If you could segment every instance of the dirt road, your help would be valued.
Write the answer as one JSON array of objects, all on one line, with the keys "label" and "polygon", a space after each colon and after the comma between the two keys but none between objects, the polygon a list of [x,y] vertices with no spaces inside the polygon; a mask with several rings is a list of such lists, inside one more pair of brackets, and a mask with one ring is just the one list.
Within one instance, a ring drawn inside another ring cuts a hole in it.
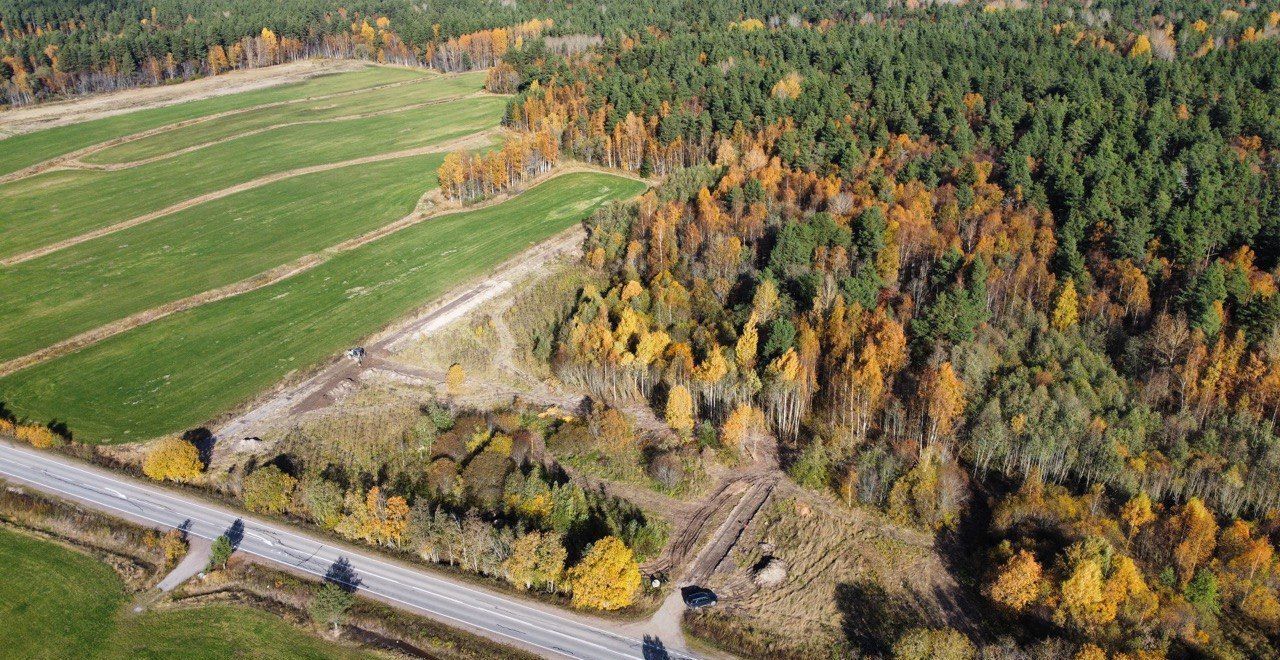
[{"label": "dirt road", "polygon": [[368,340],[364,345],[366,356],[361,363],[339,357],[313,374],[293,383],[285,384],[242,413],[218,427],[212,469],[229,467],[248,454],[260,454],[269,449],[263,441],[245,439],[272,422],[332,405],[344,384],[356,382],[365,371],[380,369],[426,380],[443,381],[443,374],[396,362],[391,355],[403,344],[415,338],[434,332],[503,292],[523,273],[544,267],[554,259],[581,247],[583,228],[576,225],[562,233],[509,259],[484,278],[458,287],[441,297],[436,303]]}]

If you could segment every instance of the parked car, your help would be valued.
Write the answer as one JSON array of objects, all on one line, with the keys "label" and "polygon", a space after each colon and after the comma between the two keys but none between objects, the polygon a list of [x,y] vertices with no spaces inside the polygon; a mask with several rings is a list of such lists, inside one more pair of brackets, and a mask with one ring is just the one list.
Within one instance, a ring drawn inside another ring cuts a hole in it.
[{"label": "parked car", "polygon": [[718,602],[718,598],[715,593],[708,589],[694,586],[682,589],[682,597],[687,607],[691,609],[698,609],[714,605]]}]

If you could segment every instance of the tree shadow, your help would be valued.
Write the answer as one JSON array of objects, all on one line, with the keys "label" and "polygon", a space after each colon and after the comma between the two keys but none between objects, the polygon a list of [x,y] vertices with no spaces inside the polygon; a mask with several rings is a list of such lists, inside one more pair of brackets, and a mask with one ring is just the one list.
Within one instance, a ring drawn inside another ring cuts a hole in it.
[{"label": "tree shadow", "polygon": [[54,419],[47,424],[47,428],[52,432],[67,441],[73,440],[73,434],[70,428],[66,422]]},{"label": "tree shadow", "polygon": [[183,439],[189,442],[196,447],[201,461],[204,465],[208,466],[211,461],[216,438],[212,432],[208,428],[200,427],[186,431],[183,435]]},{"label": "tree shadow", "polygon": [[237,518],[223,534],[228,540],[233,549],[238,548],[243,539],[245,531],[243,521]]},{"label": "tree shadow", "polygon": [[354,568],[346,557],[341,557],[329,567],[324,577],[325,582],[334,584],[346,591],[353,594],[359,587],[361,580]]},{"label": "tree shadow", "polygon": [[841,583],[836,588],[836,602],[841,615],[842,629],[848,641],[866,655],[886,656],[891,652],[892,646],[906,629],[921,625],[921,618],[906,601],[903,597],[890,594],[879,585],[871,582]]},{"label": "tree shadow", "polygon": [[642,652],[644,660],[668,660],[670,655],[662,641],[656,636],[646,634],[643,638],[643,643]]}]

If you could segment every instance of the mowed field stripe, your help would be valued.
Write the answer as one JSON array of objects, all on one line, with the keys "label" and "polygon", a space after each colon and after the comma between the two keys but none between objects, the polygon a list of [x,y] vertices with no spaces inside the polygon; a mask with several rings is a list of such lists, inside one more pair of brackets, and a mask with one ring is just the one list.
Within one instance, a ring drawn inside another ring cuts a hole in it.
[{"label": "mowed field stripe", "polygon": [[260,127],[164,153],[133,161],[104,163],[88,162],[79,158],[68,161],[59,166],[60,169],[74,169],[104,171],[116,171],[138,167],[173,158],[231,141],[291,127],[332,123],[377,117],[415,110],[474,97],[490,95],[482,91],[475,91],[470,93],[447,96],[428,101],[363,113],[357,113],[320,119],[300,120]]},{"label": "mowed field stripe", "polygon": [[272,285],[172,315],[0,379],[0,397],[15,414],[32,419],[65,421],[78,439],[100,442],[127,442],[183,430],[226,414],[296,370],[307,369],[335,355],[339,349],[372,334],[456,286],[484,274],[499,263],[580,221],[606,201],[633,197],[648,186],[633,180],[595,172],[558,176],[490,208],[470,209],[398,229],[382,238],[332,256],[321,263]]},{"label": "mowed field stripe", "polygon": [[[415,211],[392,223],[345,241],[319,252],[306,255],[246,279],[146,310],[81,333],[29,354],[0,363],[0,379],[24,369],[73,352],[111,337],[177,313],[246,293],[277,283],[313,268],[335,256],[358,248],[427,220],[476,211],[517,198],[518,194],[492,198],[466,208],[454,208],[431,212]],[[531,187],[567,174],[593,171],[590,167],[572,166],[554,170],[539,177],[531,183]],[[470,136],[462,140],[473,139],[478,136]]]},{"label": "mowed field stripe", "polygon": [[[167,123],[140,131],[103,140],[59,154],[17,170],[0,175],[0,185],[34,176],[69,161],[86,157],[100,150],[181,128],[239,114],[295,104],[342,97],[431,80],[438,76],[424,73],[413,78],[324,94],[274,101],[220,111]],[[43,137],[40,131],[10,137],[0,141],[0,151],[13,148],[11,143]],[[379,71],[374,66],[365,71],[322,75],[302,83],[294,83],[283,87],[304,86],[309,82],[334,77],[358,76],[363,73]],[[94,121],[104,123],[122,123],[121,117],[129,118],[129,113]],[[192,103],[230,99],[234,97],[216,97]],[[69,126],[55,128],[50,131],[61,131],[78,126],[73,124]],[[180,108],[181,104],[159,108],[165,110]],[[268,89],[262,91],[281,91]]]},{"label": "mowed field stripe", "polygon": [[322,164],[274,173],[239,184],[185,200],[162,209],[111,225],[97,229],[32,250],[0,259],[0,266],[11,266],[42,257],[67,248],[140,225],[212,201],[287,179],[348,167],[435,153],[440,153],[472,147],[487,140],[491,140],[501,134],[497,128],[436,144],[395,152],[379,154],[338,162]]},{"label": "mowed field stripe", "polygon": [[264,109],[256,108],[188,126],[171,128],[155,135],[142,137],[99,149],[77,160],[90,165],[109,165],[138,161],[260,129],[268,129],[307,120],[334,120],[410,107],[423,103],[475,93],[483,89],[483,82],[473,74],[423,77],[398,87],[365,90],[358,94],[335,99],[324,99]]},{"label": "mowed field stripe", "polygon": [[7,259],[90,232],[161,211],[195,198],[276,174],[433,145],[499,125],[506,100],[492,95],[453,101],[402,113],[314,125],[298,125],[243,139],[232,140],[149,165],[115,171],[55,170],[27,180],[0,186],[0,216],[9,220],[0,224],[0,259]]}]

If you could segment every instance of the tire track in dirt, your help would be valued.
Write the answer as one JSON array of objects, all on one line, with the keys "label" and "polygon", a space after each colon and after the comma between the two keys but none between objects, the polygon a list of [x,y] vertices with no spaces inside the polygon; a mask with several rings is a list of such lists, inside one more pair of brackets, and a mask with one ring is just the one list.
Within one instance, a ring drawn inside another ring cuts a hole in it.
[{"label": "tire track in dirt", "polygon": [[149,137],[173,130],[247,112],[294,104],[324,100],[402,86],[430,80],[433,76],[384,84],[370,87],[303,98],[274,102],[226,111],[180,121],[108,140],[63,154],[7,174],[0,175],[0,185],[27,178],[107,148]]},{"label": "tire track in dirt", "polygon": [[83,156],[67,161],[51,169],[64,169],[102,171],[118,171],[142,166],[169,159],[235,140],[289,127],[332,123],[370,118],[411,111],[451,102],[490,95],[481,91],[464,94],[454,95],[420,103],[364,113],[356,113],[323,119],[301,120],[261,127],[165,153],[134,161],[106,163],[93,163],[82,161]]},{"label": "tire track in dirt", "polygon": [[447,141],[417,148],[362,157],[350,160],[304,167],[271,174],[179,202],[168,207],[15,255],[0,259],[0,267],[8,267],[38,258],[73,246],[143,224],[196,206],[287,179],[341,168],[421,155],[485,146],[492,137],[502,131],[495,128]]},{"label": "tire track in dirt", "polygon": [[[76,351],[111,337],[174,314],[265,287],[307,271],[338,255],[358,248],[379,239],[425,221],[481,209],[511,200],[523,192],[552,179],[568,174],[585,171],[605,171],[600,168],[578,165],[571,165],[554,169],[535,177],[519,190],[468,206],[442,207],[435,211],[428,210],[433,203],[429,198],[436,196],[439,189],[433,189],[424,194],[412,212],[398,220],[353,238],[341,242],[319,252],[306,255],[243,280],[167,303],[129,316],[81,333],[29,354],[0,363],[0,378],[21,370]],[[474,134],[463,139],[474,139],[481,134]]]}]

